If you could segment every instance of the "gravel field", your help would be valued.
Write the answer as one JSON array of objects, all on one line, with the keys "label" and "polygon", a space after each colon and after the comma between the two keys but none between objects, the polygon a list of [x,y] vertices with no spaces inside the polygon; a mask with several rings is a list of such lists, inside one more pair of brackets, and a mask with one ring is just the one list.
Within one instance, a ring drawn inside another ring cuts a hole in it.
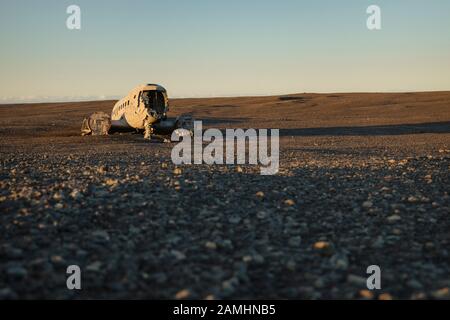
[{"label": "gravel field", "polygon": [[[450,92],[434,93],[383,94],[294,95],[290,96],[172,100],[173,115],[188,112],[205,123],[205,128],[280,128],[280,173],[273,176],[260,176],[258,167],[246,165],[173,165],[170,158],[172,144],[145,141],[140,134],[118,134],[102,137],[79,137],[82,117],[93,111],[109,111],[112,101],[0,106],[0,299],[88,299],[93,298],[158,299],[175,298],[207,299],[240,298],[313,299],[450,299]],[[73,264],[80,265],[82,272],[82,291],[71,291],[66,288],[66,267]],[[366,287],[366,267],[379,264],[382,272],[382,290],[369,292]]]}]

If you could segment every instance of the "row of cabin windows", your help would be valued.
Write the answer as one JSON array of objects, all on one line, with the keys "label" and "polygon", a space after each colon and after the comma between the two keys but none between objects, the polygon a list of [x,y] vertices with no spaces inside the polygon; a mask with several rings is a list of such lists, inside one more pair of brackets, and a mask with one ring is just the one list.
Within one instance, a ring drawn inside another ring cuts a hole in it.
[{"label": "row of cabin windows", "polygon": [[[128,101],[125,102],[119,106],[119,110],[122,110],[124,107],[129,105],[130,103],[129,99]],[[119,111],[114,112],[117,114],[118,112]]]}]

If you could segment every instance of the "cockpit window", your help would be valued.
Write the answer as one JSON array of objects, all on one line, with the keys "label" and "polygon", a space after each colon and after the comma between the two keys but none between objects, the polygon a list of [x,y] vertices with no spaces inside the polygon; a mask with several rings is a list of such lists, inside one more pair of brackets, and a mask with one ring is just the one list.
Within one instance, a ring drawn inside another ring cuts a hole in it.
[{"label": "cockpit window", "polygon": [[160,114],[164,113],[165,109],[165,101],[163,93],[159,91],[143,91],[141,95],[142,100],[145,105],[145,107],[153,110]]}]

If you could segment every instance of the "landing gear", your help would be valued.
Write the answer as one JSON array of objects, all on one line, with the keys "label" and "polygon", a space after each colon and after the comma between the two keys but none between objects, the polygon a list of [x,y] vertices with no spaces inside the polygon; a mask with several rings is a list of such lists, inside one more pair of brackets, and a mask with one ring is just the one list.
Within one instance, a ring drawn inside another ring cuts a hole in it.
[{"label": "landing gear", "polygon": [[144,125],[145,132],[144,133],[144,139],[151,140],[151,136],[154,132],[154,129],[151,123],[146,119]]}]

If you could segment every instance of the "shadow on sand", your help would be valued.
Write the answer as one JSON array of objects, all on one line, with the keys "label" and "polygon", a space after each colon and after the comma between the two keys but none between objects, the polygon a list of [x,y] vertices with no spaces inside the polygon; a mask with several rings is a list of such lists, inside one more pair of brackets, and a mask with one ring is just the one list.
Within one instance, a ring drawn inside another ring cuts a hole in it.
[{"label": "shadow on sand", "polygon": [[300,128],[280,129],[280,136],[371,136],[394,135],[419,134],[430,133],[450,133],[450,121],[445,122],[422,123],[414,124],[384,125],[371,126],[339,127]]}]

